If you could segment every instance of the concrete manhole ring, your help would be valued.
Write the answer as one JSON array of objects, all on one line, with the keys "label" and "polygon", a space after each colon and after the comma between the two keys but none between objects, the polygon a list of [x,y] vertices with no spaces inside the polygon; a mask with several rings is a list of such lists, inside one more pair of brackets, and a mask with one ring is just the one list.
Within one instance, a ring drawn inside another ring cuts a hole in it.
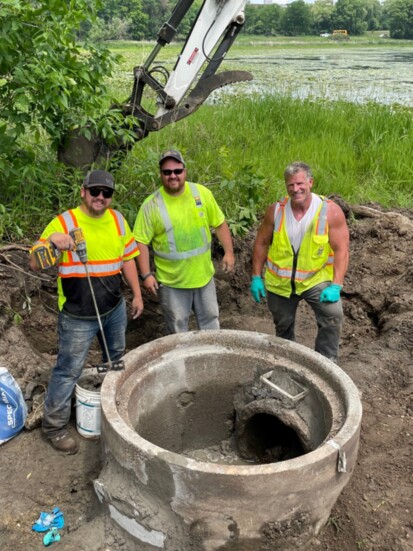
[{"label": "concrete manhole ring", "polygon": [[[222,550],[253,551],[268,549],[300,549],[321,529],[340,493],[349,480],[356,463],[362,412],[358,391],[351,379],[336,365],[306,347],[268,335],[253,332],[221,330],[184,333],[161,338],[137,348],[125,356],[126,371],[107,373],[101,389],[104,466],[94,487],[113,521],[133,548],[143,551],[162,549],[169,551],[205,551]],[[291,459],[252,463],[241,460],[234,464],[234,448],[225,454],[225,448],[235,441],[237,426],[234,397],[267,373],[274,373],[276,394],[265,393],[256,409],[246,402],[246,419],[252,438],[257,433],[267,434],[260,425],[261,421],[268,423],[272,446],[283,425],[295,428],[304,449]],[[272,397],[277,404],[274,409],[270,406]]]}]

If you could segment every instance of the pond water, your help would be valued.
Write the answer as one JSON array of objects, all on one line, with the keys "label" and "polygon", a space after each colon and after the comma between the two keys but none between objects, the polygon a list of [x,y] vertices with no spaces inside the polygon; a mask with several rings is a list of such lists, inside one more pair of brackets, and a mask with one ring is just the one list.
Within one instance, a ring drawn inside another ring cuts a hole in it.
[{"label": "pond water", "polygon": [[215,93],[211,101],[217,100],[222,93],[276,93],[301,98],[322,98],[330,100],[342,100],[359,103],[370,101],[386,104],[398,103],[402,105],[413,106],[413,46],[401,49],[391,48],[347,48],[338,46],[333,48],[278,50],[270,48],[265,53],[261,47],[256,53],[253,47],[239,56],[235,53],[221,65],[222,69],[242,69],[250,71],[254,76],[254,81],[229,87]]}]

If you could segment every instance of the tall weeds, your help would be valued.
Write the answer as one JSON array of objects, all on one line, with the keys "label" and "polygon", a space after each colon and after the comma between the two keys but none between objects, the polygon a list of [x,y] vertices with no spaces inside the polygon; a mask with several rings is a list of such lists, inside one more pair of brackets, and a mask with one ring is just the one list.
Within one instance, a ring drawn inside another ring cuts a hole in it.
[{"label": "tall weeds", "polygon": [[[413,207],[413,195],[411,183],[413,176],[413,122],[411,109],[397,106],[388,107],[372,103],[361,105],[339,102],[300,100],[269,95],[252,97],[226,98],[218,105],[206,105],[195,114],[169,127],[137,144],[121,170],[120,176],[125,187],[141,194],[150,193],[158,183],[156,156],[163,148],[172,147],[180,148],[187,160],[190,179],[210,186],[238,231],[251,224],[267,205],[285,192],[282,175],[287,164],[296,160],[306,161],[312,167],[315,179],[314,191],[327,195],[337,193],[350,203],[377,202],[386,207]],[[153,171],[148,170],[147,159],[151,159]],[[142,195],[138,195],[136,209]]]},{"label": "tall weeds", "polygon": [[[338,194],[351,203],[377,202],[386,207],[413,207],[412,181],[413,177],[413,125],[411,109],[395,105],[390,107],[373,103],[359,105],[342,102],[315,101],[268,95],[245,97],[224,96],[217,104],[205,105],[193,115],[149,136],[137,144],[116,173],[117,190],[114,203],[133,225],[137,211],[145,197],[159,186],[158,161],[159,152],[168,147],[180,148],[187,162],[189,180],[210,186],[227,217],[234,233],[241,234],[254,224],[267,205],[285,193],[282,175],[287,164],[295,160],[303,160],[312,166],[315,178],[314,191],[323,194]],[[81,174],[66,170],[46,157],[22,176],[20,185],[8,190],[7,181],[3,181],[0,197],[0,240],[31,239],[40,232],[53,215],[78,203]]]}]

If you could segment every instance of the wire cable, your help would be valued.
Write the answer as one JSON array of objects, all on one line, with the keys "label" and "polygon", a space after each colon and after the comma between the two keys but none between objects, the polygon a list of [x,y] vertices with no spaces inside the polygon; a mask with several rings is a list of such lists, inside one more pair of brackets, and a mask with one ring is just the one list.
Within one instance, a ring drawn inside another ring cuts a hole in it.
[{"label": "wire cable", "polygon": [[225,55],[224,53],[220,58],[210,58],[205,51],[205,42],[213,26],[216,22],[218,17],[222,11],[225,3],[225,0],[220,0],[218,4],[217,12],[215,17],[210,26],[207,30],[202,41],[202,51],[204,56],[208,62],[216,62],[221,60],[224,59]]}]

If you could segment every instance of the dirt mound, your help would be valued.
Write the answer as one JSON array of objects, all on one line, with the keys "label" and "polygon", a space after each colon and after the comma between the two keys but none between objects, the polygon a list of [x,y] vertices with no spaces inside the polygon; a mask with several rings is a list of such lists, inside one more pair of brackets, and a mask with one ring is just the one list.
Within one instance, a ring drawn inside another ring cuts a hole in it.
[{"label": "dirt mound", "polygon": [[[413,211],[384,212],[377,206],[350,206],[341,203],[349,219],[351,235],[351,259],[343,294],[345,316],[339,364],[352,378],[360,390],[364,411],[358,465],[350,483],[339,498],[327,525],[308,549],[334,551],[359,550],[406,551],[413,548],[413,526],[411,520],[411,453],[413,376],[412,371],[413,325]],[[7,367],[20,384],[30,407],[27,429],[1,447],[0,541],[5,549],[21,551],[43,549],[41,536],[30,531],[40,512],[59,506],[65,513],[66,523],[59,549],[96,551],[126,549],[124,542],[109,530],[91,483],[101,470],[99,441],[81,440],[81,451],[75,456],[62,456],[45,443],[38,428],[44,392],[57,351],[56,326],[56,290],[55,273],[29,274],[25,247],[11,246],[0,248],[0,365]],[[252,330],[274,334],[273,324],[266,305],[255,305],[248,292],[253,233],[236,243],[237,266],[234,274],[228,276],[219,270],[220,249],[217,245],[214,252],[217,268],[216,280],[223,328]],[[162,335],[162,318],[157,301],[145,295],[145,311],[141,319],[129,322],[126,346],[131,349]],[[299,342],[313,347],[316,326],[312,314],[304,304],[300,309],[297,331]],[[99,362],[100,354],[96,345],[88,357],[88,366]]]}]

